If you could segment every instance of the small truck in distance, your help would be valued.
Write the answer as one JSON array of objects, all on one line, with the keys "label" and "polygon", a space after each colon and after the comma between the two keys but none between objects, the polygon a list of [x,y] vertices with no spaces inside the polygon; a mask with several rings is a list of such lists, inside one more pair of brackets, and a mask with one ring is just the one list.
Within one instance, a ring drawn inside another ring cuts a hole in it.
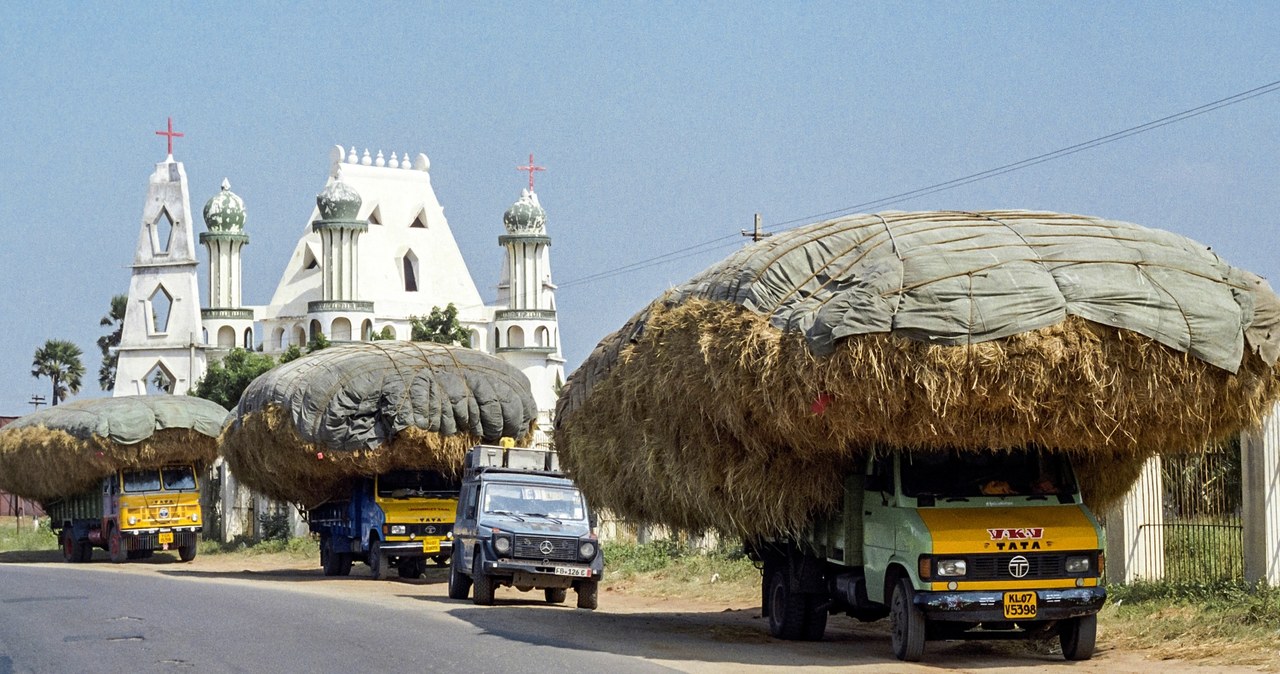
[{"label": "small truck in distance", "polygon": [[829,614],[842,612],[862,621],[890,617],[892,650],[900,660],[920,660],[927,639],[1010,638],[1057,635],[1067,660],[1088,660],[1094,653],[1097,615],[1104,602],[1102,533],[1095,517],[1083,503],[1068,457],[1029,449],[1009,452],[928,454],[890,451],[877,454],[846,479],[842,506],[798,537],[747,541],[748,554],[763,566],[762,603],[772,635],[783,639],[820,640]]},{"label": "small truck in distance", "polygon": [[150,557],[157,550],[176,550],[182,562],[196,558],[198,540],[203,524],[198,477],[194,466],[188,464],[146,469],[122,469],[102,479],[98,487],[73,497],[48,501],[44,506],[52,529],[57,533],[65,562],[89,562],[95,547],[107,549],[111,560],[116,563]]},{"label": "small truck in distance", "polygon": [[474,586],[473,601],[479,605],[493,605],[497,586],[511,586],[523,592],[541,588],[548,603],[564,603],[569,588],[575,589],[577,608],[593,610],[598,606],[598,585],[603,575],[604,558],[594,530],[594,518],[577,486],[559,470],[557,456],[550,450],[479,445],[467,454],[454,532],[455,547],[447,589],[452,599],[465,599]]},{"label": "small truck in distance", "polygon": [[373,579],[388,579],[394,567],[400,578],[418,578],[424,575],[428,558],[440,565],[446,563],[453,550],[453,521],[458,495],[458,480],[430,470],[396,470],[355,481],[345,498],[329,500],[307,510],[308,529],[319,536],[320,564],[326,576],[348,576],[354,561],[363,561],[369,566]]}]

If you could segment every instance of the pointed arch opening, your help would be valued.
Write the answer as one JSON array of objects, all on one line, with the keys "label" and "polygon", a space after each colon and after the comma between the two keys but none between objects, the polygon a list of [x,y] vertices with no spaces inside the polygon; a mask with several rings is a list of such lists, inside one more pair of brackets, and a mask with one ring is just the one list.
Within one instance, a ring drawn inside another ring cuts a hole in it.
[{"label": "pointed arch opening", "polygon": [[416,292],[419,290],[418,281],[418,276],[419,262],[417,257],[410,249],[401,259],[401,263],[404,288],[405,292]]},{"label": "pointed arch opening", "polygon": [[145,386],[147,395],[164,395],[173,393],[176,380],[174,376],[162,362],[157,361],[144,377]]},{"label": "pointed arch opening", "polygon": [[424,229],[428,228],[427,219],[425,208],[423,208],[418,213],[410,225],[410,228],[420,228]]},{"label": "pointed arch opening", "polygon": [[163,334],[167,333],[173,301],[172,297],[162,285],[158,285],[156,289],[147,300],[148,308],[148,314],[151,319],[151,334]]},{"label": "pointed arch opening", "polygon": [[168,212],[166,207],[162,207],[159,215],[151,225],[150,230],[153,250],[153,254],[158,255],[164,255],[168,254],[174,227],[173,219]]}]

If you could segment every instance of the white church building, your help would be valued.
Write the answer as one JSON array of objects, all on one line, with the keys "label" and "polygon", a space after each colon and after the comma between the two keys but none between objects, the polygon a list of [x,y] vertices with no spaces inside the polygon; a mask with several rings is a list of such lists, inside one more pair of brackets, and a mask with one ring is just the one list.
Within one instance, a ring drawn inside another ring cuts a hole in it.
[{"label": "white church building", "polygon": [[[298,234],[298,238],[268,305],[245,305],[242,301],[241,251],[250,241],[245,205],[225,181],[203,208],[204,231],[196,237],[184,164],[173,159],[171,143],[169,154],[151,174],[132,266],[128,304],[119,347],[114,395],[186,394],[213,363],[237,346],[276,355],[295,345],[303,347],[319,333],[332,342],[372,340],[374,335],[410,339],[412,316],[426,317],[434,307],[456,306],[461,325],[470,333],[471,347],[509,361],[528,376],[540,412],[535,444],[549,443],[557,391],[565,378],[550,261],[546,215],[532,189],[532,156],[530,186],[504,214],[498,241],[505,255],[494,303],[486,305],[473,280],[432,187],[426,154],[391,156],[335,147],[331,153],[326,180]],[[205,302],[201,301],[196,241],[208,251]]]}]

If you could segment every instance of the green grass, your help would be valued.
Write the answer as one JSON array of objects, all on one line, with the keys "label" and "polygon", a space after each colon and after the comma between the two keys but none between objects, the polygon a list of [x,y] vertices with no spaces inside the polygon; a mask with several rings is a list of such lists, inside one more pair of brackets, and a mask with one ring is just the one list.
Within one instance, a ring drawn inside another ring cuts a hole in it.
[{"label": "green grass", "polygon": [[208,555],[224,554],[246,556],[257,556],[275,554],[282,554],[297,558],[307,558],[318,557],[319,551],[318,542],[309,537],[298,537],[286,539],[274,539],[257,542],[250,542],[240,539],[227,543],[211,540],[201,540],[198,549],[199,554]]},{"label": "green grass", "polygon": [[37,528],[33,531],[31,518],[24,517],[15,522],[15,518],[9,517],[0,518],[0,552],[54,550],[60,547],[57,538],[49,527],[47,519],[41,519]]},{"label": "green grass", "polygon": [[707,550],[694,549],[675,541],[659,541],[645,544],[608,542],[603,545],[606,568],[604,586],[618,591],[633,594],[660,597],[677,597],[725,600],[748,600],[759,596],[760,573],[739,547],[729,546]]}]

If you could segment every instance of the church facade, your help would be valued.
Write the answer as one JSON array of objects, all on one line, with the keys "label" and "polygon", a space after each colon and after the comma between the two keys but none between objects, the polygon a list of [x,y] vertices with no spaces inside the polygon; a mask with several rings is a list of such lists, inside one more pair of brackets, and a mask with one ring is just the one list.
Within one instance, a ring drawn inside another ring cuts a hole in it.
[{"label": "church facade", "polygon": [[335,147],[330,154],[327,177],[267,305],[245,305],[242,301],[241,250],[251,242],[244,203],[225,182],[203,207],[204,230],[197,239],[208,251],[205,302],[200,301],[194,230],[184,166],[170,155],[152,173],[132,270],[128,305],[122,334],[114,395],[157,393],[186,394],[203,375],[207,366],[237,346],[275,355],[322,335],[332,342],[411,338],[411,319],[452,303],[473,347],[507,360],[527,374],[540,411],[536,443],[548,443],[557,391],[565,376],[551,271],[546,216],[531,185],[504,214],[498,241],[505,254],[494,302],[486,303],[476,287],[430,182],[430,163],[425,154],[399,156]]}]

